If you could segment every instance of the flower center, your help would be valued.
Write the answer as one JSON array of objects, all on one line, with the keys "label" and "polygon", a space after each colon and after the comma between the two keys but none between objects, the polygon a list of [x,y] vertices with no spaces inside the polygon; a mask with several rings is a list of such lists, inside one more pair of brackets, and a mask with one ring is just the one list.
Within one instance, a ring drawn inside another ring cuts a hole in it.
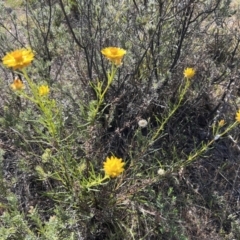
[{"label": "flower center", "polygon": [[23,61],[23,56],[21,52],[15,52],[13,55],[14,58],[16,62],[20,62]]},{"label": "flower center", "polygon": [[117,55],[118,50],[116,49],[111,49],[111,54],[113,55]]}]

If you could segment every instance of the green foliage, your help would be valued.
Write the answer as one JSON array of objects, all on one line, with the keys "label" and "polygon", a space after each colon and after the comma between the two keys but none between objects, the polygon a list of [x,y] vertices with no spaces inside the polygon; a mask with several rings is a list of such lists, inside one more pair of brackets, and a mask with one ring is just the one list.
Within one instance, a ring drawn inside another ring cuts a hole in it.
[{"label": "green foliage", "polygon": [[[4,208],[4,212],[1,216],[1,220],[0,237],[3,239],[18,239],[16,238],[23,239],[34,239],[32,238],[36,235],[30,230],[27,222],[18,210],[17,211],[18,205],[17,207],[18,203],[16,196],[15,196],[11,193],[10,192],[7,198],[8,202],[8,203],[6,207]],[[24,238],[25,234],[27,234],[26,238]]]},{"label": "green foliage", "polygon": [[[158,214],[159,220],[158,218],[159,223],[158,227],[155,228],[160,232],[158,234],[170,239],[179,239],[183,240],[187,239],[183,231],[184,231],[181,224],[179,213],[177,209],[177,198],[173,193],[173,189],[169,188],[167,192],[167,196],[162,196],[160,193],[156,198],[156,203],[153,205],[156,207],[156,211],[159,215]],[[161,222],[161,217],[163,218],[162,220]]]},{"label": "green foliage", "polygon": [[[75,224],[72,218],[71,220],[69,215],[66,220],[66,215],[64,221],[63,221],[60,210],[55,210],[56,215],[50,216],[49,221],[43,221],[42,218],[38,212],[38,210],[30,206],[29,214],[27,216],[28,222],[25,216],[17,210],[18,206],[16,196],[10,193],[7,197],[8,203],[5,208],[4,212],[0,218],[1,224],[0,231],[0,235],[1,239],[25,239],[34,240],[39,239],[37,240],[50,239],[75,239],[75,234],[71,230],[67,230],[66,225],[71,226]],[[28,224],[31,222],[31,225]]]},{"label": "green foliage", "polygon": [[[41,1],[0,2],[0,49],[3,57],[7,52],[24,47],[31,47],[35,55],[33,63],[26,68],[14,71],[2,65],[0,86],[2,90],[0,104],[0,183],[0,239],[186,239],[193,239],[198,231],[191,231],[188,226],[188,208],[202,204],[201,209],[208,208],[214,212],[223,201],[205,197],[202,185],[195,188],[188,178],[188,169],[198,168],[200,176],[212,158],[218,159],[217,151],[221,152],[225,160],[231,158],[222,150],[229,142],[225,139],[227,135],[238,151],[236,137],[239,121],[237,92],[234,86],[238,75],[239,37],[236,31],[227,25],[229,18],[234,15],[229,1],[218,0],[208,4],[203,1],[143,1],[100,1],[95,0]],[[123,159],[125,171],[119,176],[111,178],[104,173],[103,163],[108,155]],[[127,51],[121,65],[116,65],[100,53],[102,49],[111,46],[121,47]],[[236,219],[223,214],[218,217],[229,223],[231,234],[221,226],[222,236],[239,236]],[[11,84],[15,76],[21,77],[26,89],[12,90]],[[194,70],[195,76],[187,76],[184,71],[187,67]],[[48,87],[50,91],[40,95],[40,86]],[[238,180],[237,176],[231,187],[233,193]],[[217,166],[218,171],[224,176],[224,171]]]}]

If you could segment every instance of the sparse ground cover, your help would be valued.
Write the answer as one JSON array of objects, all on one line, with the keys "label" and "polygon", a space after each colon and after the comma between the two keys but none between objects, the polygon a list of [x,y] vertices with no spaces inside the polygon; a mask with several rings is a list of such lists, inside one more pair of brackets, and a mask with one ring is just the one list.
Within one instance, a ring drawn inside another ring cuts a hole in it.
[{"label": "sparse ground cover", "polygon": [[239,20],[238,1],[217,0],[213,1],[192,0],[156,1],[137,1],[53,0],[33,1],[0,1],[0,54],[2,61],[0,72],[1,97],[0,106],[0,239],[96,239],[207,239],[240,239],[239,214],[240,181],[239,176],[240,147],[238,142],[240,117],[239,78]]}]

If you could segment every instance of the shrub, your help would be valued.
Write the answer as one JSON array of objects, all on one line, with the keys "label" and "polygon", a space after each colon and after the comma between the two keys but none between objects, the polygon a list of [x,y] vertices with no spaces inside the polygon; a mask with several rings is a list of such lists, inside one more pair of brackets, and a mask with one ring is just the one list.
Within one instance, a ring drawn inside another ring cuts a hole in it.
[{"label": "shrub", "polygon": [[[236,107],[236,81],[239,38],[236,31],[227,22],[235,16],[229,1],[218,0],[207,3],[203,1],[145,1],[141,3],[134,1],[48,1],[23,1],[17,6],[9,2],[0,2],[0,35],[1,39],[0,50],[2,54],[1,79],[2,95],[0,115],[0,133],[6,153],[1,161],[2,202],[0,206],[0,236],[5,239],[127,239],[189,239],[199,234],[188,229],[185,200],[189,203],[197,196],[185,189],[181,192],[178,188],[187,171],[208,157],[215,155],[227,135],[233,143],[239,121],[239,111]],[[9,176],[10,167],[8,161],[14,162],[13,174]],[[16,155],[18,159],[13,161],[8,153]],[[232,226],[233,234],[238,234],[238,228]],[[236,226],[235,220],[229,225]]]}]

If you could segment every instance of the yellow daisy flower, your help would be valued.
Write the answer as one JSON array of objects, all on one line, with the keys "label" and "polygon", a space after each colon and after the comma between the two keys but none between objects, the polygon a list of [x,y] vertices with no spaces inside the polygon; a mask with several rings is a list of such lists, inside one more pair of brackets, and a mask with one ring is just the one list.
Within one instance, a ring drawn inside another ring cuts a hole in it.
[{"label": "yellow daisy flower", "polygon": [[50,89],[49,88],[47,85],[41,85],[38,89],[39,94],[40,96],[44,96],[48,94],[49,94]]},{"label": "yellow daisy flower", "polygon": [[34,57],[34,55],[31,49],[26,49],[22,48],[24,49],[19,49],[8,53],[2,58],[3,64],[9,68],[13,68],[13,70],[20,69],[21,69],[29,65],[33,61]]},{"label": "yellow daisy flower", "polygon": [[102,48],[101,52],[105,57],[111,61],[116,65],[121,65],[122,59],[126,53],[126,50],[122,49],[123,48],[112,47],[108,47],[103,49]]},{"label": "yellow daisy flower", "polygon": [[103,163],[104,167],[104,170],[106,175],[114,178],[115,177],[119,176],[124,170],[123,166],[125,165],[121,158],[117,158],[117,157],[112,156],[109,158],[107,157],[105,162]]},{"label": "yellow daisy flower", "polygon": [[240,110],[238,110],[238,112],[236,114],[235,120],[240,123]]},{"label": "yellow daisy flower", "polygon": [[193,78],[195,74],[195,70],[192,68],[186,68],[184,71],[184,76],[185,78],[189,78],[189,79]]},{"label": "yellow daisy flower", "polygon": [[23,84],[22,80],[21,80],[18,78],[16,78],[10,86],[14,91],[19,90],[21,90],[25,88],[24,84]]}]

